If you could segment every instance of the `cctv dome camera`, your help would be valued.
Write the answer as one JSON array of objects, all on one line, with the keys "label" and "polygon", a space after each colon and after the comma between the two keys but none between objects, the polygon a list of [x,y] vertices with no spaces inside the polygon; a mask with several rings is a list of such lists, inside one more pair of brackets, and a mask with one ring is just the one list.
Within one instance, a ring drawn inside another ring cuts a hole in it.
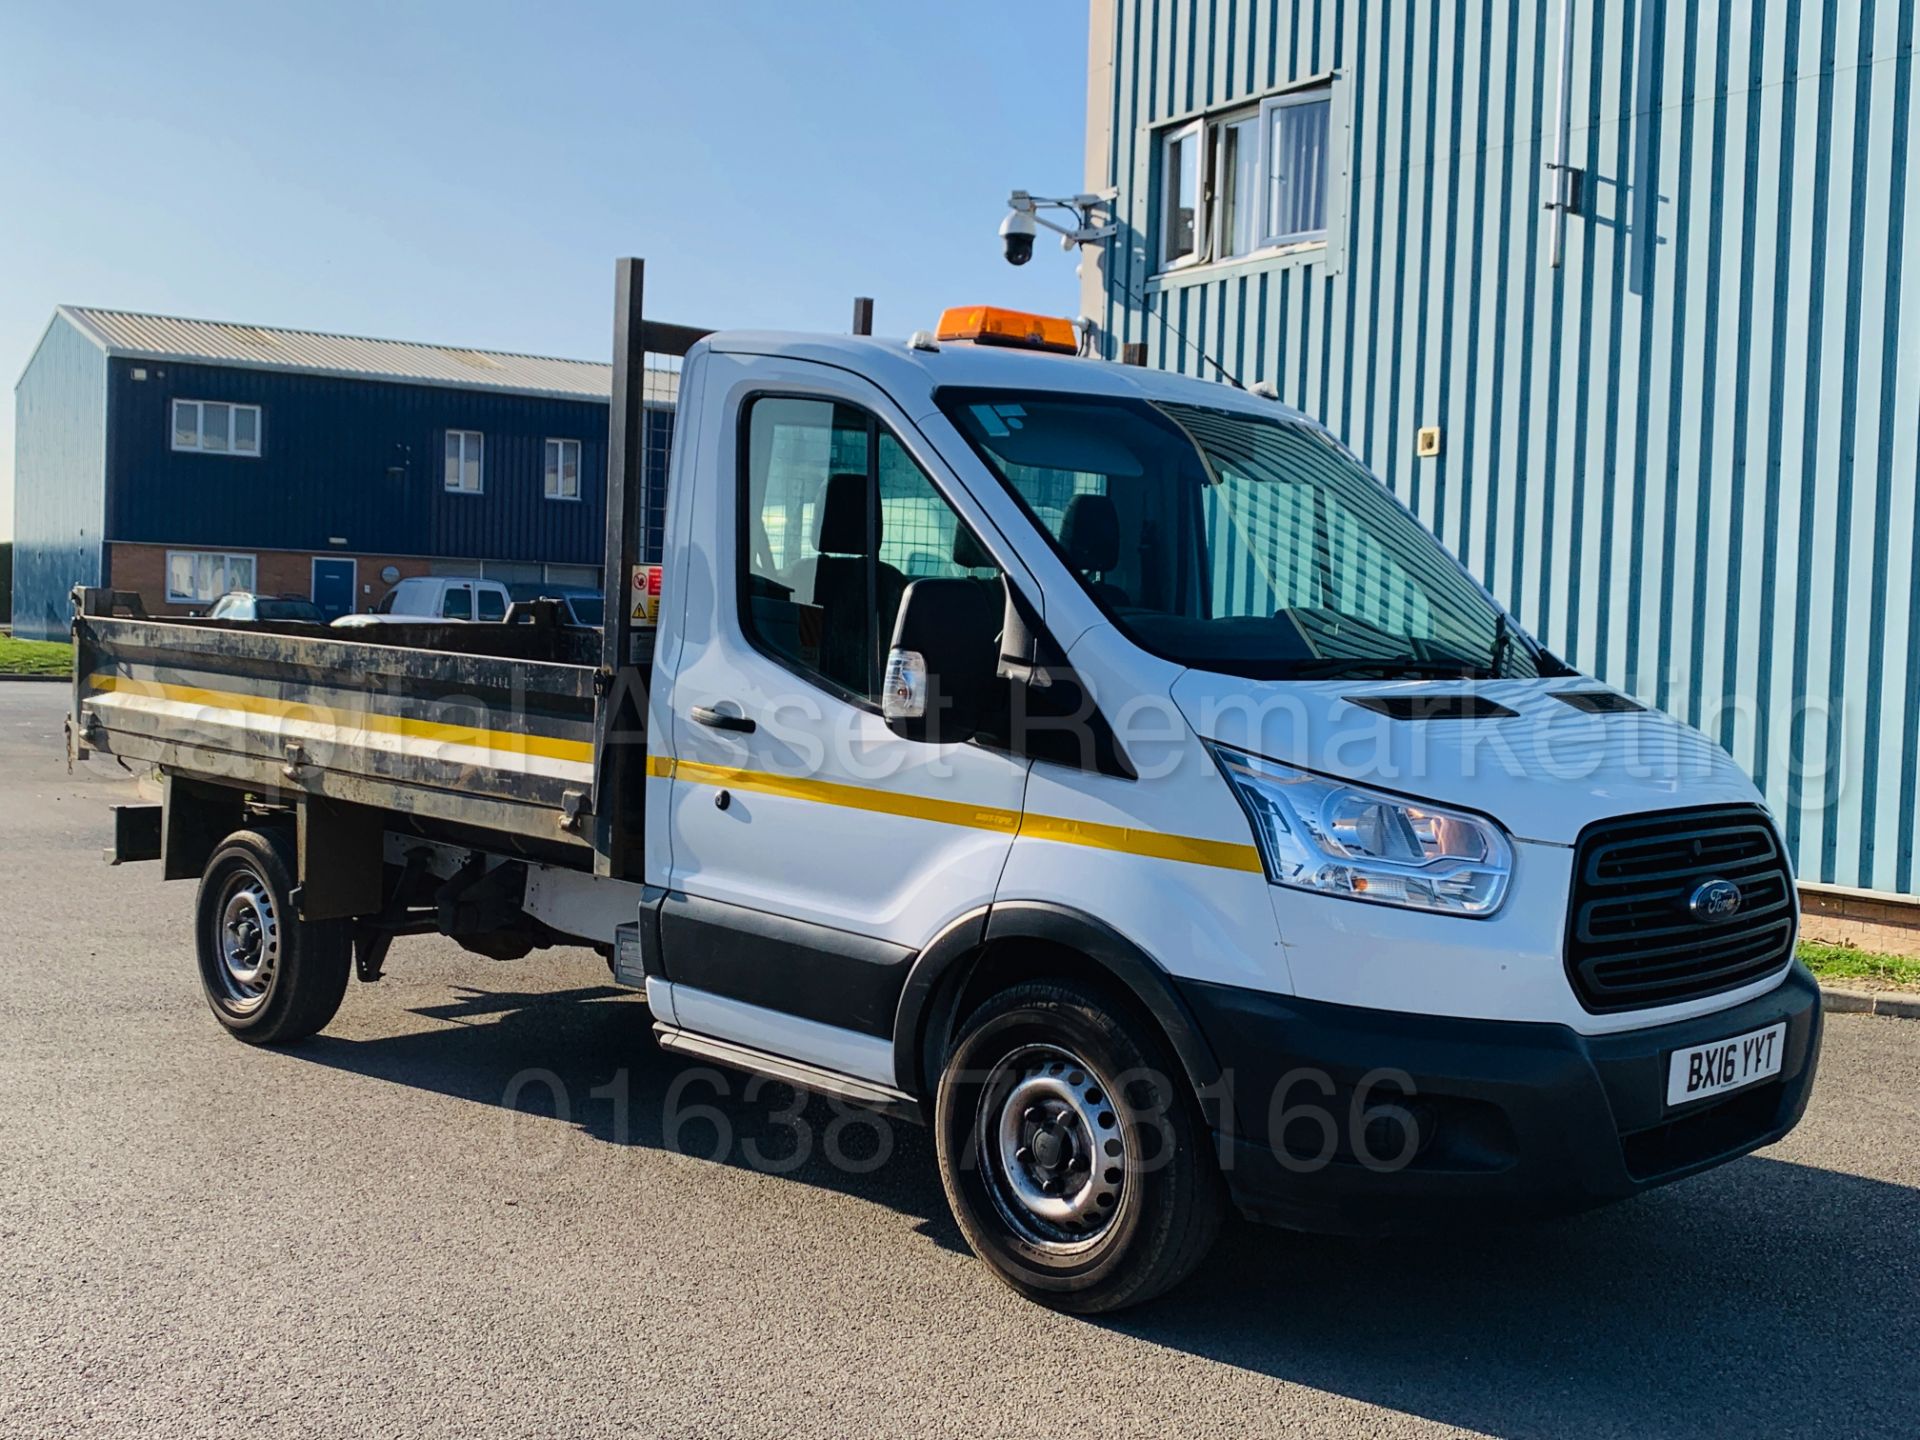
[{"label": "cctv dome camera", "polygon": [[999,228],[999,233],[1003,241],[1005,257],[1009,263],[1018,266],[1026,264],[1032,257],[1037,226],[1031,215],[1025,212],[1016,210],[1009,213],[1003,220]]}]

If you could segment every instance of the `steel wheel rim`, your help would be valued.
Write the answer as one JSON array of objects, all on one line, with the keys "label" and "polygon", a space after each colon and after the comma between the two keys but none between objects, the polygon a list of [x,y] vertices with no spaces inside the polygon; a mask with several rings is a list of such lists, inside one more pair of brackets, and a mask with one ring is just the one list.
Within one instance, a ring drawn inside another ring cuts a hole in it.
[{"label": "steel wheel rim", "polygon": [[990,1194],[1002,1219],[1025,1243],[1050,1254],[1065,1256],[1088,1250],[1106,1236],[1119,1212],[1132,1163],[1125,1131],[1113,1106],[1108,1080],[1073,1052],[1054,1045],[1034,1045],[1012,1052],[994,1067],[984,1088],[976,1139]]},{"label": "steel wheel rim", "polygon": [[258,877],[247,871],[231,879],[224,894],[216,942],[220,958],[215,975],[224,1005],[234,1013],[248,1013],[262,1006],[270,992],[279,957],[280,933],[273,897]]}]

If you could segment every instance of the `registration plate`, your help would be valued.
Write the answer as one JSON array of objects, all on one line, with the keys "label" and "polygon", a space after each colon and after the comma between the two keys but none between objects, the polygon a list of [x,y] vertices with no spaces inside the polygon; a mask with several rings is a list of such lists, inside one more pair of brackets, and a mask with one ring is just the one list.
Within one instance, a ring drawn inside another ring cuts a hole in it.
[{"label": "registration plate", "polygon": [[1700,1046],[1674,1052],[1670,1055],[1667,1105],[1685,1104],[1746,1086],[1779,1074],[1783,1066],[1786,1024],[1780,1023],[1763,1029]]}]

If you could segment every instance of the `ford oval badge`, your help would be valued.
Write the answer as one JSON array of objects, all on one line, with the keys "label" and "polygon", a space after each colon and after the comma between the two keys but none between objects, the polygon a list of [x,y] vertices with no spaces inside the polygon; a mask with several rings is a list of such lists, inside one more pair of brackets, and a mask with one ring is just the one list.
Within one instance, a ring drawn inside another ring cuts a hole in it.
[{"label": "ford oval badge", "polygon": [[1731,919],[1741,908],[1743,897],[1738,885],[1723,878],[1712,878],[1703,882],[1691,893],[1687,908],[1694,919],[1701,924],[1719,923]]}]

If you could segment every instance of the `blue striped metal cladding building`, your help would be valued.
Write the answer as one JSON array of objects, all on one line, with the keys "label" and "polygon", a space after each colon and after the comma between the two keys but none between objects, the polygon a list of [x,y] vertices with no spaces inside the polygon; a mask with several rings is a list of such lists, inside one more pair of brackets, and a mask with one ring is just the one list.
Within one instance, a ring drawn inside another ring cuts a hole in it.
[{"label": "blue striped metal cladding building", "polygon": [[[1141,343],[1149,365],[1213,374],[1199,352],[1329,423],[1543,641],[1577,665],[1704,728],[1756,776],[1785,827],[1802,880],[1913,894],[1920,883],[1920,589],[1915,502],[1920,476],[1920,187],[1912,173],[1915,0],[1568,0],[1568,163],[1583,173],[1557,269],[1549,247],[1563,7],[1559,0],[1427,3],[1371,0],[1092,0],[1087,184],[1117,190],[1121,235],[1084,267],[1083,304],[1110,359]],[[1159,138],[1183,121],[1306,83],[1329,86],[1331,126],[1326,241],[1163,272],[1155,249]],[[1441,427],[1440,454],[1416,456],[1416,430]]]}]

